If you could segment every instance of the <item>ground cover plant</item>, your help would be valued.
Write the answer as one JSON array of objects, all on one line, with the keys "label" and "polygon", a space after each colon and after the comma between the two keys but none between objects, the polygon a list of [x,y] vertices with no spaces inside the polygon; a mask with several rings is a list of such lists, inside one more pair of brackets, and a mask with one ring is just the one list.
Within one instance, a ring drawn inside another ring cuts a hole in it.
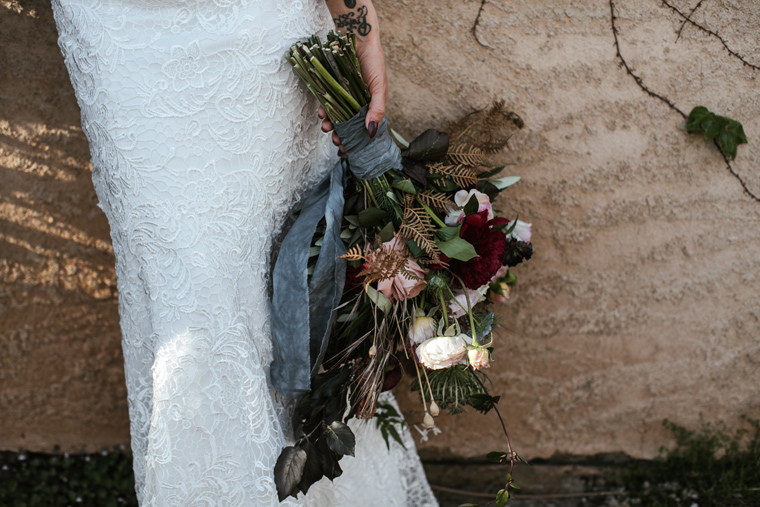
[{"label": "ground cover plant", "polygon": [[46,454],[22,452],[0,452],[0,505],[7,507],[64,507],[88,506],[109,507],[138,506],[134,490],[134,477],[132,467],[132,454],[123,450],[117,449],[94,454]]},{"label": "ground cover plant", "polygon": [[744,418],[748,428],[738,430],[732,436],[720,427],[704,422],[699,430],[690,430],[665,419],[664,424],[676,437],[676,447],[670,450],[662,449],[659,457],[650,462],[633,462],[613,474],[612,481],[620,483],[625,489],[624,505],[639,505],[651,507],[739,507],[760,506],[760,421]]}]

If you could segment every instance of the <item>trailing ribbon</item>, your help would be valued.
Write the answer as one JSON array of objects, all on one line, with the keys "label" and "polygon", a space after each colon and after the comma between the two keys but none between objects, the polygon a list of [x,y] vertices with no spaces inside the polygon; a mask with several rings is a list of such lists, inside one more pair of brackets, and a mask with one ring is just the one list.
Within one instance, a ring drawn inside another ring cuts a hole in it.
[{"label": "trailing ribbon", "polygon": [[[386,118],[382,120],[374,138],[370,138],[365,128],[365,119],[368,108],[367,104],[356,115],[346,122],[334,126],[347,154],[347,162],[342,160],[337,163],[321,183],[317,185],[306,199],[300,214],[282,243],[273,274],[272,328],[273,334],[273,360],[270,371],[272,384],[280,394],[295,399],[309,391],[311,377],[316,374],[325,354],[331,329],[344,288],[346,261],[338,257],[346,253],[340,236],[344,202],[344,190],[346,167],[359,179],[366,180],[378,177],[390,169],[402,167],[400,151],[388,134]],[[314,271],[309,281],[307,273],[309,251],[316,227],[324,216],[326,224],[325,235]]]}]

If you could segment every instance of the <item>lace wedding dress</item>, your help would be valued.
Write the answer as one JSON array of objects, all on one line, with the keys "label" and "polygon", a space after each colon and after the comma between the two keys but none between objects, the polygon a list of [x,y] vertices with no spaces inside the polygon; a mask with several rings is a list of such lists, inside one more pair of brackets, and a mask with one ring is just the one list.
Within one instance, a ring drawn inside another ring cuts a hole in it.
[{"label": "lace wedding dress", "polygon": [[[141,506],[164,507],[244,507],[278,505],[272,469],[281,450],[288,442],[291,405],[272,390],[267,377],[271,354],[268,284],[272,249],[287,216],[305,190],[335,162],[330,137],[321,133],[314,100],[301,89],[283,57],[287,47],[313,33],[324,34],[331,21],[323,0],[52,0],[60,44],[82,113],[82,125],[91,147],[93,179],[100,206],[109,220],[115,256],[137,492]],[[297,500],[289,499],[285,505],[347,506],[351,505],[436,506],[408,430],[403,438],[407,450],[392,442],[390,453],[373,423],[351,423],[358,436],[357,458],[344,457],[340,464],[345,472],[332,483],[324,479]]]}]

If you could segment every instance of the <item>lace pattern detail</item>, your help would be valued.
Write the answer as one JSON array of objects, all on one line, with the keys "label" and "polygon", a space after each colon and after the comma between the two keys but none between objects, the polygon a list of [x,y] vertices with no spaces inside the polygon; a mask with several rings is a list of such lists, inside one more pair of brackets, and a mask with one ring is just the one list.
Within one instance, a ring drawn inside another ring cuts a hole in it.
[{"label": "lace pattern detail", "polygon": [[[289,433],[291,404],[273,391],[267,377],[271,353],[268,289],[271,251],[287,216],[304,192],[335,161],[328,135],[324,137],[315,118],[316,102],[303,91],[282,57],[289,44],[313,33],[324,34],[332,20],[322,0],[82,0],[52,0],[60,45],[81,110],[83,129],[90,143],[98,205],[108,217],[114,247],[137,494],[142,507],[278,505],[272,469]],[[316,484],[305,499],[287,500],[286,505],[327,506],[383,504],[397,506],[436,506],[408,431],[403,434],[408,451],[394,443],[389,453],[375,426],[354,422],[359,440],[357,458],[343,458],[344,476]]]}]

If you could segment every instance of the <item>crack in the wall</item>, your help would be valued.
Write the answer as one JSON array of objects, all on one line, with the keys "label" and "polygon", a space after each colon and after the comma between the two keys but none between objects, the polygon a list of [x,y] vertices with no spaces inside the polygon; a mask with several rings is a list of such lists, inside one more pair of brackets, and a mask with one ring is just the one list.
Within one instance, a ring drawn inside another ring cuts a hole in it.
[{"label": "crack in the wall", "polygon": [[[662,0],[662,3],[680,15],[684,20],[682,26],[687,23],[689,23],[704,32],[718,39],[722,44],[729,54],[738,59],[745,65],[755,70],[760,70],[760,66],[755,65],[749,62],[742,56],[730,48],[725,40],[717,33],[695,22],[690,18],[696,8],[703,2],[701,0],[688,16],[686,15],[676,7],[672,5],[666,0]],[[680,29],[679,31],[679,37],[680,35]]]},{"label": "crack in the wall", "polygon": [[684,17],[684,19],[679,28],[677,32],[676,42],[678,41],[687,22],[691,20],[691,16],[699,9],[705,0],[700,0],[691,10],[688,15]]},{"label": "crack in the wall", "polygon": [[478,13],[472,27],[471,28],[471,32],[478,44],[482,46],[491,49],[495,49],[492,47],[482,42],[479,38],[477,34],[477,29],[479,25],[480,18],[485,6],[487,0],[482,0],[479,8]]}]

